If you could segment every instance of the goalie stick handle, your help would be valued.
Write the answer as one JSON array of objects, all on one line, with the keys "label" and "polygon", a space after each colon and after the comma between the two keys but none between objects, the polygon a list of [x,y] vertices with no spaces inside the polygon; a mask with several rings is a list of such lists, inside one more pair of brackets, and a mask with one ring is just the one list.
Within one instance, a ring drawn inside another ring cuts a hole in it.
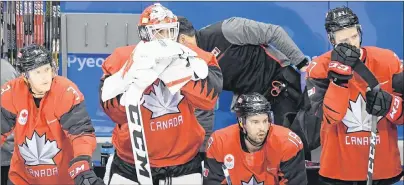
[{"label": "goalie stick handle", "polygon": [[[153,184],[153,180],[150,165],[150,161],[148,156],[147,143],[144,130],[144,126],[141,113],[141,100],[135,106],[133,101],[137,101],[132,98],[132,99],[127,102],[125,106],[130,136],[133,153],[138,181],[140,185],[146,185]],[[129,88],[129,89],[126,93],[131,94],[133,88]]]}]

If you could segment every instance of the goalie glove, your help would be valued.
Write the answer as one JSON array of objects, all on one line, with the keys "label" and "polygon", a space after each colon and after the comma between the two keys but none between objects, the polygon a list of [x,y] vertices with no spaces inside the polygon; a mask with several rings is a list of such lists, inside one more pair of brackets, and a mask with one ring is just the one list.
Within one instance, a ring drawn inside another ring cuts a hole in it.
[{"label": "goalie glove", "polygon": [[187,61],[187,65],[185,66],[191,68],[193,72],[192,79],[194,81],[200,80],[201,79],[205,79],[208,75],[208,66],[205,60],[201,59],[197,54],[196,52],[184,45],[180,44],[181,49],[183,50],[183,54],[180,55],[180,58],[188,60]]},{"label": "goalie glove", "polygon": [[101,178],[97,177],[93,170],[92,164],[90,156],[82,155],[71,160],[69,170],[68,168],[69,175],[70,175],[73,180],[74,178],[75,185],[105,185],[105,184]]}]

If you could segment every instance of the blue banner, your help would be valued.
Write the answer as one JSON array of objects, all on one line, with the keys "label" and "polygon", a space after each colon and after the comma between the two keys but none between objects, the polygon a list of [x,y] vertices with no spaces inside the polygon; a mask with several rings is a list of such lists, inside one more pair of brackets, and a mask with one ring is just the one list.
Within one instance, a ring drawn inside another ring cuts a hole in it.
[{"label": "blue banner", "polygon": [[103,73],[101,68],[105,58],[109,56],[109,54],[76,54],[68,53],[68,64],[67,77],[75,83],[83,94],[85,98],[86,106],[91,118],[95,128],[97,136],[111,136],[112,129],[115,125],[103,111],[100,105],[99,96],[99,85],[100,79]]}]

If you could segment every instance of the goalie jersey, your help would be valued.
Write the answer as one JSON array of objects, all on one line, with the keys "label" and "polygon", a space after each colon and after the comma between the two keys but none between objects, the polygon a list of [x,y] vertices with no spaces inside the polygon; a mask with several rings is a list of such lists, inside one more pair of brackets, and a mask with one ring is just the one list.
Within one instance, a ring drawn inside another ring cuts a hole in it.
[{"label": "goalie jersey", "polygon": [[[204,140],[205,132],[201,125],[198,122],[194,114],[194,109],[197,108],[204,110],[212,110],[214,107],[222,87],[222,74],[215,57],[211,54],[191,45],[186,46],[197,53],[198,57],[204,60],[208,66],[208,74],[207,78],[188,82],[175,94],[171,94],[166,86],[162,81],[158,79],[143,92],[141,105],[141,111],[150,162],[151,167],[163,167],[184,164],[193,159],[197,154]],[[132,150],[129,130],[124,106],[119,104],[122,93],[114,98],[101,103],[106,114],[117,124],[113,131],[112,141],[116,149],[116,154],[123,160],[134,165],[134,159]],[[123,67],[131,55],[136,45],[117,48],[105,61],[102,66],[104,74],[101,80],[100,95],[102,92],[103,83],[105,79],[117,72]],[[136,61],[134,61],[133,65],[136,65]]]}]

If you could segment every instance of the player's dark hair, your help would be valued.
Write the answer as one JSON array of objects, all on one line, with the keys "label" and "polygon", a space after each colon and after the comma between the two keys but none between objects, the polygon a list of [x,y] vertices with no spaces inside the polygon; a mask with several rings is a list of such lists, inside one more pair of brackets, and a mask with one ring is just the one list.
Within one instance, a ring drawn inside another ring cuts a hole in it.
[{"label": "player's dark hair", "polygon": [[178,16],[179,28],[179,35],[183,34],[189,36],[195,36],[196,32],[196,31],[191,22],[186,18],[182,16]]}]

